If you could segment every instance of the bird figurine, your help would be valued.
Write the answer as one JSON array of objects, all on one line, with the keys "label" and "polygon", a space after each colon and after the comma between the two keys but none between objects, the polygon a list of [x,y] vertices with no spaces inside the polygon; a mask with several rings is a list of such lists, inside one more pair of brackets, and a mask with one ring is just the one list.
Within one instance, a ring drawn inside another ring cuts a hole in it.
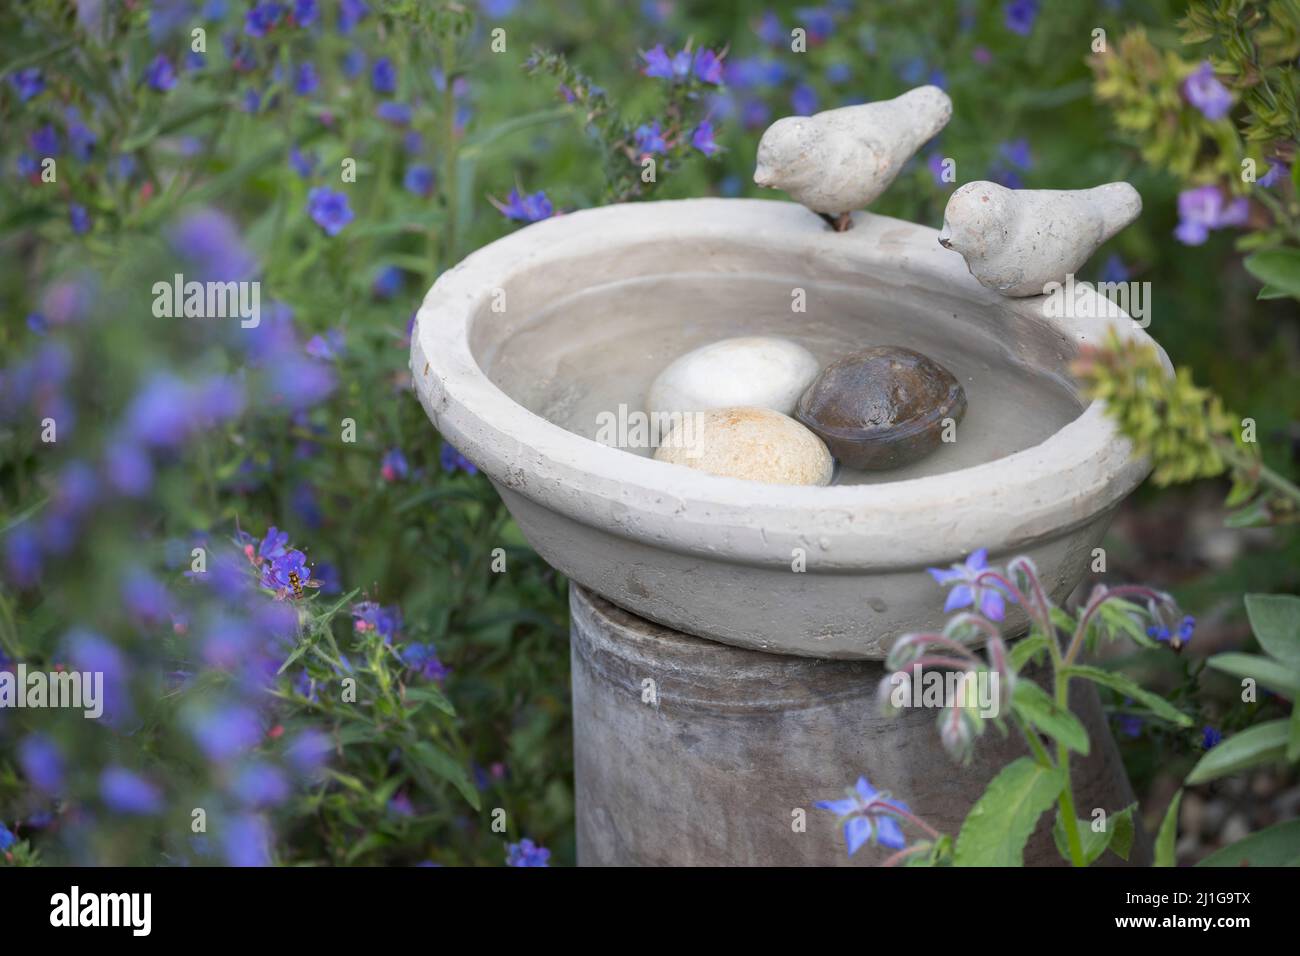
[{"label": "bird figurine", "polygon": [[834,109],[812,115],[780,118],[765,131],[758,146],[754,181],[760,187],[780,189],[827,221],[838,232],[852,228],[851,213],[868,205],[884,192],[915,152],[946,125],[952,114],[952,103],[946,93],[936,86],[921,86],[890,100]]},{"label": "bird figurine", "polygon": [[1051,282],[1064,283],[1067,275],[1075,273],[1102,244],[1136,219],[1142,208],[1142,198],[1130,183],[1116,182],[1081,190],[1012,190],[988,181],[966,183],[952,194],[946,208],[939,244],[963,255],[971,274],[984,286],[1011,298],[1042,295]]}]

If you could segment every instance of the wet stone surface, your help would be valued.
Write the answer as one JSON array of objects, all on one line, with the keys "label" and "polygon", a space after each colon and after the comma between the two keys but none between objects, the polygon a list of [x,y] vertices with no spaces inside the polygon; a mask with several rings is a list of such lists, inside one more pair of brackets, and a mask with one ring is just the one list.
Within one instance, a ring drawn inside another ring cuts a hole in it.
[{"label": "wet stone surface", "polygon": [[848,467],[863,470],[885,470],[909,464],[931,453],[943,440],[946,418],[959,423],[966,409],[965,391],[950,371],[917,351],[894,346],[864,348],[827,366],[800,398],[793,416],[822,439],[835,457]]}]

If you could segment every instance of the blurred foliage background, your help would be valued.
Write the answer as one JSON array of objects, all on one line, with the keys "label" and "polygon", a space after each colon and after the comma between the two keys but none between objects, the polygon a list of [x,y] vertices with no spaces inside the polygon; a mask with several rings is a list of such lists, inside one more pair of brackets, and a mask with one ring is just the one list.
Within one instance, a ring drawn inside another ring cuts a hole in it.
[{"label": "blurred foliage background", "polygon": [[[425,289],[467,253],[530,220],[610,201],[760,195],[750,178],[758,135],[776,117],[895,96],[928,81],[951,93],[955,115],[872,210],[938,227],[950,190],[975,178],[1032,188],[1076,188],[1126,178],[1144,195],[1145,214],[1089,263],[1090,276],[1151,282],[1151,334],[1240,414],[1255,417],[1268,464],[1294,479],[1300,441],[1296,301],[1256,298],[1262,284],[1241,265],[1244,237],[1295,244],[1294,128],[1248,142],[1184,88],[1210,51],[1184,42],[1183,2],[896,2],[806,4],[587,0],[287,0],[277,3],[224,0],[19,0],[0,11],[0,303],[0,463],[4,572],[0,601],[0,666],[101,666],[115,675],[116,721],[95,722],[51,711],[0,711],[0,860],[114,863],[480,863],[525,863],[574,861],[565,584],[530,551],[481,475],[438,437],[408,390],[408,325]],[[1108,539],[1108,576],[1171,588],[1202,625],[1188,655],[1131,663],[1171,669],[1159,679],[1217,726],[1244,724],[1227,688],[1201,688],[1195,655],[1248,640],[1240,593],[1297,589],[1297,540],[1286,530],[1223,528],[1222,489],[1206,485],[1136,494]],[[155,316],[153,285],[180,272],[188,279],[261,280],[261,323]],[[1120,735],[1147,814],[1158,816],[1200,744],[1128,725]],[[1249,211],[1191,246],[1174,234],[1189,215],[1179,195],[1210,185]],[[1293,779],[1273,779],[1264,800],[1210,786],[1200,798],[1256,825],[1298,803]],[[1296,60],[1291,4],[1230,4],[1234,19],[1274,7],[1279,57]],[[1241,156],[1279,170],[1266,203],[1235,175]],[[351,674],[361,706],[340,705],[333,687]],[[635,185],[644,153],[660,158],[656,183]],[[316,583],[299,597],[284,575],[295,566]],[[1221,839],[1208,830],[1184,849],[1192,857]],[[1221,77],[1235,102],[1244,95],[1225,60]],[[489,573],[495,547],[506,549],[507,572]],[[792,28],[806,30],[807,52],[790,51]],[[955,159],[956,182],[937,175],[943,158]],[[206,809],[207,830],[195,833],[193,808]],[[492,829],[494,807],[505,809],[506,831]]]}]

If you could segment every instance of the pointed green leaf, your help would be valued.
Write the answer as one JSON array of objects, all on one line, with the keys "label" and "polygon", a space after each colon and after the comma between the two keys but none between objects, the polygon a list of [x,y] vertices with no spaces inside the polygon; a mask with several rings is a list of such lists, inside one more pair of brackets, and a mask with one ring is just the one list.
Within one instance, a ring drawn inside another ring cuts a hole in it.
[{"label": "pointed green leaf", "polygon": [[1185,780],[1189,785],[1202,783],[1259,765],[1279,761],[1284,758],[1289,736],[1289,719],[1281,718],[1254,726],[1220,743],[1205,753]]},{"label": "pointed green leaf", "polygon": [[1247,677],[1252,678],[1259,684],[1294,701],[1300,691],[1300,671],[1288,667],[1271,658],[1260,655],[1237,653],[1226,653],[1212,656],[1206,661],[1209,667],[1240,678]]},{"label": "pointed green leaf", "polygon": [[1154,866],[1159,867],[1174,867],[1176,862],[1175,852],[1178,816],[1183,790],[1180,789],[1173,798],[1161,823],[1156,840]]},{"label": "pointed green leaf", "polygon": [[1204,867],[1234,867],[1246,865],[1254,867],[1265,867],[1293,865],[1295,860],[1300,857],[1300,820],[1293,819],[1269,826],[1211,854],[1195,864]]},{"label": "pointed green leaf", "polygon": [[479,793],[473,785],[464,767],[448,754],[426,741],[419,741],[413,748],[420,764],[438,776],[452,783],[471,806],[477,811],[480,807]]},{"label": "pointed green leaf", "polygon": [[1179,726],[1187,727],[1192,725],[1191,718],[1180,711],[1162,697],[1144,689],[1130,679],[1119,674],[1095,667],[1082,665],[1074,665],[1061,671],[1070,677],[1079,677],[1107,687],[1126,697],[1131,698],[1157,716]]},{"label": "pointed green leaf", "polygon": [[1010,649],[1009,658],[1013,670],[1020,671],[1030,660],[1047,650],[1047,639],[1039,633],[1034,633],[1015,643]]},{"label": "pointed green leaf", "polygon": [[1261,250],[1243,260],[1243,264],[1249,272],[1268,286],[1279,289],[1292,296],[1300,297],[1300,249],[1288,248]]},{"label": "pointed green leaf", "polygon": [[1062,775],[1057,767],[1044,767],[1027,757],[1022,757],[1003,768],[992,781],[966,817],[955,843],[954,864],[960,866],[1023,866],[1023,849],[1039,818],[1056,800],[1063,784]]},{"label": "pointed green leaf", "polygon": [[1069,711],[1059,706],[1049,694],[1036,684],[1027,680],[1020,680],[1015,683],[1012,704],[1013,710],[1037,729],[1076,752],[1086,756],[1089,752],[1089,739],[1086,730],[1078,719]]},{"label": "pointed green leaf", "polygon": [[1247,594],[1244,600],[1252,629],[1261,646],[1267,653],[1288,665],[1295,670],[1300,671],[1300,597],[1291,595]]}]

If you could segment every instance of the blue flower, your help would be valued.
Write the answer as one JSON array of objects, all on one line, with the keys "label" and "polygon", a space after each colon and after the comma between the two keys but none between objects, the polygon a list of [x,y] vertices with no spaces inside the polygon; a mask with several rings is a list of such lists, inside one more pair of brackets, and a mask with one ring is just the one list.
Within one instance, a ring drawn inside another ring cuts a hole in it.
[{"label": "blue flower", "polygon": [[150,87],[159,92],[166,92],[175,87],[177,80],[175,70],[170,61],[163,55],[159,54],[148,67],[145,74],[145,80]]},{"label": "blue flower", "polygon": [[1220,731],[1213,727],[1208,725],[1203,728],[1202,735],[1202,745],[1204,749],[1208,750],[1218,745],[1222,740],[1222,735]]},{"label": "blue flower", "polygon": [[309,585],[311,576],[306,564],[305,553],[296,549],[291,549],[262,565],[261,586],[279,592],[293,591],[295,577],[299,588]]},{"label": "blue flower", "polygon": [[834,29],[834,21],[830,12],[821,8],[803,8],[796,10],[796,15],[802,22],[805,27],[809,41],[815,44],[823,43],[832,33]]},{"label": "blue flower", "polygon": [[398,101],[383,101],[376,107],[376,116],[383,121],[400,126],[405,126],[410,124],[412,117],[412,110],[409,104]]},{"label": "blue flower", "polygon": [[1004,22],[1008,30],[1023,36],[1028,36],[1032,31],[1039,9],[1038,0],[1011,0],[1004,6]]},{"label": "blue flower", "polygon": [[777,46],[783,44],[787,38],[787,34],[776,13],[770,9],[763,14],[755,31],[759,38],[765,43],[771,46]]},{"label": "blue flower", "polygon": [[332,361],[343,355],[345,343],[343,333],[338,329],[329,329],[323,336],[318,334],[311,337],[305,345],[305,350],[307,354],[314,358],[325,361]]},{"label": "blue flower", "polygon": [[296,94],[302,96],[308,96],[316,92],[319,88],[319,74],[314,64],[310,62],[303,62],[296,67],[294,75],[293,87]]},{"label": "blue flower", "polygon": [[399,656],[404,664],[413,669],[425,679],[440,682],[444,680],[450,671],[440,660],[433,644],[413,642],[402,646],[398,650]]},{"label": "blue flower", "polygon": [[394,448],[385,453],[381,462],[381,475],[386,482],[393,482],[403,480],[408,476],[409,468],[405,455],[400,448]]},{"label": "blue flower", "polygon": [[506,865],[510,867],[549,867],[550,850],[536,845],[531,839],[525,838],[521,842],[508,845],[507,850]]},{"label": "blue flower", "polygon": [[702,48],[695,53],[692,65],[693,74],[702,82],[719,86],[723,81],[723,67],[722,60],[711,49]]},{"label": "blue flower", "polygon": [[4,824],[0,823],[0,852],[8,851],[18,840],[15,836]]},{"label": "blue flower", "polygon": [[62,755],[57,745],[49,738],[40,734],[33,734],[23,739],[19,749],[19,758],[24,774],[33,787],[47,795],[58,795],[62,790],[65,777],[65,767]]},{"label": "blue flower", "polygon": [[458,470],[462,470],[471,475],[477,474],[478,470],[476,466],[462,455],[449,443],[444,442],[440,453],[440,465],[444,472],[451,474]]},{"label": "blue flower", "polygon": [[1130,271],[1122,258],[1117,254],[1112,254],[1104,261],[1101,277],[1103,283],[1124,283],[1130,279]]},{"label": "blue flower", "polygon": [[78,203],[71,203],[69,207],[69,222],[75,234],[82,235],[89,231],[91,227],[91,218],[85,206]]},{"label": "blue flower", "polygon": [[416,164],[408,167],[404,176],[404,188],[413,194],[425,197],[431,195],[435,182],[435,176],[433,170],[428,166]]},{"label": "blue flower", "polygon": [[318,15],[318,9],[317,0],[296,0],[293,16],[294,22],[298,27],[306,27],[316,22]]},{"label": "blue flower", "polygon": [[831,801],[819,801],[815,803],[815,808],[833,811],[844,819],[844,834],[849,856],[853,854],[874,837],[876,844],[893,849],[903,849],[906,844],[906,838],[896,818],[881,807],[892,807],[910,813],[905,803],[881,797],[864,776],[860,776],[853,791],[844,799]]},{"label": "blue flower", "polygon": [[368,15],[369,10],[364,0],[340,0],[337,22],[338,32],[345,35],[350,34],[357,24]]},{"label": "blue flower", "polygon": [[662,135],[659,121],[649,124],[644,124],[636,128],[634,132],[635,145],[639,155],[651,155],[663,153],[667,150],[667,145]]},{"label": "blue flower", "polygon": [[394,65],[390,58],[384,57],[374,63],[371,70],[371,84],[376,93],[391,95],[396,91],[397,81],[397,73]]},{"label": "blue flower", "polygon": [[685,80],[690,76],[692,68],[692,57],[688,49],[683,49],[671,57],[662,44],[658,44],[650,50],[639,54],[646,63],[642,72],[644,76],[670,80]]},{"label": "blue flower", "polygon": [[692,133],[691,142],[693,147],[708,156],[715,154],[719,149],[714,140],[714,129],[712,123],[708,120],[703,120]]},{"label": "blue flower", "polygon": [[311,217],[329,236],[337,236],[347,224],[354,220],[354,215],[348,204],[347,195],[340,191],[335,191],[325,187],[315,187],[308,194],[308,210]]},{"label": "blue flower", "polygon": [[1169,643],[1176,651],[1191,641],[1195,626],[1195,618],[1190,615],[1186,615],[1172,634],[1170,628],[1162,624],[1155,624],[1147,627],[1147,635],[1156,640],[1163,643]]},{"label": "blue flower", "polygon": [[949,593],[944,606],[945,613],[967,606],[975,606],[986,617],[993,621],[1001,621],[1005,614],[1005,601],[1015,599],[998,584],[976,584],[977,578],[987,569],[987,549],[981,548],[971,554],[964,563],[953,565],[948,569],[931,568],[927,570],[940,585],[956,584]]},{"label": "blue flower", "polygon": [[228,761],[255,746],[262,737],[261,725],[255,712],[242,705],[228,704],[194,716],[189,721],[190,730],[200,748],[209,760],[220,763]]},{"label": "blue flower", "polygon": [[811,115],[816,112],[818,104],[818,97],[816,91],[809,85],[805,83],[799,83],[792,92],[790,100],[792,108],[797,115]]},{"label": "blue flower", "polygon": [[57,132],[52,125],[47,124],[31,132],[29,139],[29,143],[38,156],[45,157],[58,156],[61,150],[61,143]]},{"label": "blue flower", "polygon": [[309,153],[305,154],[296,146],[292,146],[290,152],[290,165],[301,178],[310,178],[314,173],[317,160],[315,154]]},{"label": "blue flower", "polygon": [[1218,120],[1224,118],[1232,108],[1233,102],[1232,96],[1228,89],[1216,78],[1213,67],[1209,61],[1203,61],[1194,72],[1185,79],[1182,88],[1185,98],[1209,120]]},{"label": "blue flower", "polygon": [[1223,192],[1215,184],[1181,191],[1178,200],[1179,223],[1174,232],[1177,239],[1185,245],[1200,245],[1206,241],[1210,231],[1228,227],[1245,225],[1249,215],[1249,203],[1244,197],[1238,197],[1225,204]]},{"label": "blue flower", "polygon": [[186,214],[167,235],[176,253],[184,258],[203,281],[227,282],[249,280],[257,274],[259,265],[255,256],[244,243],[236,223],[224,213],[211,208],[201,208]]},{"label": "blue flower", "polygon": [[258,867],[269,866],[271,862],[271,831],[265,819],[255,814],[241,814],[228,821],[222,829],[222,846],[227,863],[234,867]]},{"label": "blue flower", "polygon": [[248,35],[256,37],[263,37],[278,24],[285,12],[284,6],[278,3],[270,2],[259,2],[246,13],[244,32]]},{"label": "blue flower", "polygon": [[138,775],[122,767],[112,766],[102,772],[99,783],[100,797],[108,808],[119,813],[131,815],[155,815],[163,808],[162,793],[156,786]]},{"label": "blue flower", "polygon": [[550,217],[553,213],[553,205],[543,190],[533,194],[522,194],[516,189],[512,189],[505,204],[494,203],[504,216],[512,220],[533,223]]},{"label": "blue flower", "polygon": [[290,795],[289,781],[283,772],[271,764],[258,761],[243,767],[237,774],[231,788],[235,796],[246,806],[256,808],[278,805],[284,802]]},{"label": "blue flower", "polygon": [[1021,138],[1016,140],[1005,142],[999,145],[998,150],[999,156],[1013,167],[1022,170],[1029,170],[1033,165],[1031,152],[1027,139]]},{"label": "blue flower", "polygon": [[279,530],[276,526],[270,526],[259,545],[257,551],[258,562],[272,561],[285,555],[289,550],[288,545],[289,537],[288,532]]},{"label": "blue flower", "polygon": [[354,605],[351,612],[353,617],[355,630],[363,633],[371,631],[378,633],[388,644],[399,634],[402,624],[402,616],[399,606],[382,606],[372,601],[363,601]]},{"label": "blue flower", "polygon": [[10,75],[9,81],[20,101],[24,103],[40,94],[45,88],[44,78],[41,69],[34,67],[30,67],[16,72]]},{"label": "blue flower", "polygon": [[401,268],[394,266],[385,266],[376,276],[372,284],[372,294],[379,299],[390,299],[402,290],[404,279],[404,274]]},{"label": "blue flower", "polygon": [[1288,166],[1280,160],[1274,159],[1265,175],[1258,178],[1257,185],[1267,188],[1272,187],[1289,174],[1290,171]]}]

